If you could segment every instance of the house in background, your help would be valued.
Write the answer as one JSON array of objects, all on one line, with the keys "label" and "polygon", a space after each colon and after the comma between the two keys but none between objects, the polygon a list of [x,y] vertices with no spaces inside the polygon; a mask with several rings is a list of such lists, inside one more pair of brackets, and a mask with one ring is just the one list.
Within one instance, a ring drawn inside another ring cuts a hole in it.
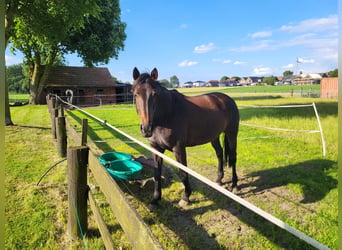
[{"label": "house in background", "polygon": [[255,85],[259,83],[262,83],[263,79],[263,77],[257,77],[251,76],[249,77],[242,77],[239,82],[242,86],[246,86]]},{"label": "house in background", "polygon": [[218,87],[219,85],[219,81],[217,80],[211,80],[207,82],[206,85],[208,87]]},{"label": "house in background", "polygon": [[286,75],[286,77],[285,75],[281,81],[281,84],[289,85],[293,85],[294,84],[294,80],[296,76],[292,75]]},{"label": "house in background", "polygon": [[187,88],[191,88],[193,86],[193,82],[192,81],[188,81],[184,83],[183,82],[183,87]]},{"label": "house in background", "polygon": [[51,69],[44,88],[40,97],[41,103],[46,103],[46,95],[49,93],[56,94],[66,100],[67,95],[66,92],[71,90],[73,94],[72,103],[76,105],[94,105],[116,103],[116,92],[115,83],[108,69],[106,68],[73,67],[65,66],[59,66]]},{"label": "house in background", "polygon": [[300,74],[295,77],[294,82],[295,85],[305,85],[320,84],[322,77],[320,74]]},{"label": "house in background", "polygon": [[206,84],[206,82],[198,80],[194,82],[193,83],[193,87],[204,87]]}]

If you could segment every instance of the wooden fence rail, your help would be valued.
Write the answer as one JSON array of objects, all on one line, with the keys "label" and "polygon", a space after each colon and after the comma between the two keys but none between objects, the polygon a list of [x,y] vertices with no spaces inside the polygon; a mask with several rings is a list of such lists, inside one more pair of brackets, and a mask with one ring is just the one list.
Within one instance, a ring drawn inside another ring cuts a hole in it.
[{"label": "wooden fence rail", "polygon": [[[105,196],[110,207],[119,222],[132,246],[135,249],[162,249],[162,247],[142,218],[132,206],[125,195],[115,181],[101,164],[98,159],[98,156],[105,153],[94,144],[91,140],[87,140],[87,119],[82,120],[82,134],[77,133],[73,127],[68,122],[65,118],[65,126],[58,127],[59,118],[58,113],[64,117],[64,111],[59,112],[55,105],[56,101],[51,96],[47,96],[47,101],[52,123],[55,131],[65,130],[65,138],[67,133],[78,146],[74,147],[69,147],[67,151],[68,167],[68,205],[69,203],[68,230],[69,236],[73,239],[83,237],[87,229],[87,202],[88,200],[96,222],[98,226],[106,249],[115,249],[116,247],[112,239],[111,235],[101,214],[100,210],[92,193],[87,184],[87,179],[85,173],[87,173],[87,166],[92,173],[101,190]],[[63,138],[61,145],[66,148],[67,140]]]}]

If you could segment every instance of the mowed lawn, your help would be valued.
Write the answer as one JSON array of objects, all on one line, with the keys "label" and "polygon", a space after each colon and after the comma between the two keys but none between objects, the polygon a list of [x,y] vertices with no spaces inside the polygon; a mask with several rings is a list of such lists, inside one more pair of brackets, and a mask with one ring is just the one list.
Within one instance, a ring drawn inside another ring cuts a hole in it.
[{"label": "mowed lawn", "polygon": [[[327,147],[327,156],[322,156],[321,136],[317,133],[308,134],[270,130],[240,125],[238,145],[238,170],[240,190],[238,195],[305,233],[331,248],[337,249],[337,101],[302,98],[250,98],[246,99],[235,97],[240,108],[241,122],[260,126],[302,130],[318,130],[318,125],[312,108],[258,109],[247,108],[242,105],[278,105],[310,103],[315,102],[320,115]],[[69,245],[66,235],[67,200],[66,189],[65,165],[57,166],[42,182],[40,186],[35,185],[40,176],[47,168],[60,159],[57,154],[55,143],[51,136],[47,106],[27,106],[11,108],[14,123],[21,126],[6,127],[6,213],[7,218],[6,230],[7,236],[6,248],[11,249],[59,249]],[[191,204],[185,208],[178,207],[178,202],[183,194],[183,187],[177,175],[177,169],[168,166],[163,185],[163,198],[158,209],[151,213],[145,209],[152,196],[153,186],[149,181],[143,188],[133,182],[120,184],[132,202],[164,247],[168,249],[296,249],[311,249],[307,244],[280,229],[191,177],[191,183],[194,191]],[[109,105],[98,108],[89,108],[87,111],[115,126],[121,130],[147,143],[140,135],[138,118],[133,105]],[[150,153],[104,126],[89,118],[89,136],[105,151],[117,151],[129,153],[135,156],[151,157]],[[217,164],[214,151],[209,144],[187,149],[189,167],[212,180],[216,179]],[[110,212],[106,212],[105,216],[118,247],[124,249],[131,248]],[[81,119],[86,117],[78,111],[67,112],[68,119],[79,129]],[[92,232],[88,244],[89,249],[104,248],[97,233]],[[230,169],[225,168],[225,187],[229,189],[231,173]],[[78,243],[75,248],[83,248],[82,243]],[[104,210],[108,208],[105,204],[101,203]]]}]

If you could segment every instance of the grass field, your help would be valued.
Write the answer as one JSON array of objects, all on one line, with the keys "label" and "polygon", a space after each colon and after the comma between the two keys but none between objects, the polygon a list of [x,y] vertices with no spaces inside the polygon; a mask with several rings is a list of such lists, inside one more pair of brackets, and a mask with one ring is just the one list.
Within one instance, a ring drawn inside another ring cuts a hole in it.
[{"label": "grass field", "polygon": [[11,104],[14,103],[18,102],[23,103],[28,103],[29,101],[29,94],[23,94],[13,93],[9,93],[9,101]]},{"label": "grass field", "polygon": [[[240,96],[243,93],[253,95],[263,93],[261,94],[276,93],[280,93],[283,95],[289,95],[290,97],[291,93],[297,96],[303,95],[307,95],[310,93],[317,94],[320,88],[320,85],[306,85],[302,86],[286,85],[282,85],[278,86],[259,86],[237,87],[226,87],[204,88],[182,88],[177,90],[187,94],[192,95],[203,93],[210,91],[218,91],[235,95],[237,92]],[[28,103],[29,99],[29,94],[9,93],[9,99],[10,103],[20,102],[24,103]]]},{"label": "grass field", "polygon": [[[320,115],[327,146],[327,156],[323,157],[319,134],[305,134],[274,131],[244,126],[240,126],[238,145],[238,170],[240,190],[238,195],[288,223],[333,249],[337,248],[337,102],[303,98],[286,98],[276,96],[265,100],[260,97],[245,99],[236,97],[238,105],[277,105],[311,103],[315,101]],[[66,221],[65,166],[61,165],[45,178],[41,186],[37,187],[33,186],[44,170],[58,160],[54,142],[50,136],[50,131],[45,129],[50,126],[46,106],[29,106],[11,108],[14,123],[27,126],[6,127],[6,197],[8,201],[6,208],[7,223],[6,231],[9,236],[6,243],[8,249],[57,248],[66,247],[68,243],[65,237]],[[254,214],[240,205],[220,195],[191,177],[194,192],[191,205],[185,208],[180,208],[177,203],[182,196],[183,188],[176,173],[177,169],[169,167],[163,185],[163,197],[160,208],[152,213],[146,211],[146,207],[152,196],[153,185],[149,181],[143,189],[135,183],[119,183],[132,202],[164,247],[168,249],[291,249],[311,249],[306,244]],[[263,126],[296,129],[317,129],[317,123],[312,108],[280,109],[247,109],[240,109],[241,122]],[[88,109],[87,111],[93,114],[135,137],[147,143],[140,135],[138,118],[132,104]],[[141,156],[150,157],[150,153],[100,124],[89,119],[89,134],[93,140],[104,141],[97,144],[105,151],[119,151]],[[210,144],[188,148],[188,166],[212,180],[216,179],[216,157]],[[100,203],[118,248],[129,249],[129,244],[122,231],[99,194]],[[89,249],[103,248],[97,232],[94,228],[89,234],[88,245]],[[79,128],[79,122],[84,115],[77,111],[68,112],[68,118]],[[230,171],[226,168],[225,179],[225,187],[229,188]],[[75,248],[83,248],[82,243],[76,243]],[[268,138],[245,139],[252,137],[264,137],[273,136]],[[33,150],[39,145],[39,152]]]}]

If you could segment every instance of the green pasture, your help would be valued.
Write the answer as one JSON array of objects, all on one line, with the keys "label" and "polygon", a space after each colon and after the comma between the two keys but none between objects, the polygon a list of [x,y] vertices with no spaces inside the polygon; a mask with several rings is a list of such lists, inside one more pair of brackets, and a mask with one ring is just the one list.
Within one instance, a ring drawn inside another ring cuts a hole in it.
[{"label": "green pasture", "polygon": [[236,93],[241,94],[241,93],[248,94],[270,94],[278,93],[285,94],[289,96],[292,94],[297,94],[297,95],[301,93],[306,94],[310,92],[315,93],[320,90],[320,85],[285,85],[273,86],[269,85],[269,86],[262,85],[260,86],[250,86],[228,87],[206,87],[194,88],[196,87],[190,88],[180,88],[176,90],[186,94],[191,95],[199,94],[208,92],[217,91],[229,94],[235,95]]},{"label": "green pasture", "polygon": [[[238,171],[241,187],[240,196],[332,248],[336,248],[337,240],[337,102],[316,99],[274,98],[237,101],[238,105],[276,105],[299,104],[316,102],[323,128],[327,147],[327,157],[322,156],[321,138],[319,133],[306,134],[295,132],[276,131],[240,125],[238,148]],[[202,184],[193,179],[194,192],[192,205],[184,209],[179,208],[177,203],[182,196],[183,187],[176,174],[178,169],[171,168],[172,178],[166,181],[163,190],[163,199],[161,203],[161,209],[154,213],[159,223],[152,223],[154,231],[166,248],[188,247],[197,248],[205,246],[209,248],[243,247],[256,249],[265,248],[274,248],[307,249],[307,245],[265,221],[227,198],[222,197]],[[312,106],[303,108],[259,109],[248,108],[240,109],[241,122],[260,126],[301,130],[318,130],[317,122]],[[148,144],[147,140],[140,135],[138,118],[133,105],[122,105],[118,106],[105,106],[101,108],[88,108],[88,112],[113,125],[123,131]],[[129,153],[136,157],[140,156],[151,157],[149,152],[115,132],[89,118],[91,136],[104,151],[117,151]],[[188,166],[212,180],[216,180],[216,156],[210,144],[188,148]],[[134,199],[138,207],[146,207],[152,195],[152,186],[145,191],[138,189],[133,184],[126,189],[136,191]],[[67,114],[79,124],[81,118],[87,117],[78,111],[74,111]],[[160,223],[164,228],[175,240],[170,242],[160,230]],[[230,183],[230,170],[226,169],[225,181]],[[215,241],[203,235],[215,234]],[[147,213],[145,220],[151,220],[151,215]],[[230,219],[220,221],[218,217]],[[225,224],[229,229],[222,230]],[[189,224],[181,224],[184,220]]]},{"label": "green pasture", "polygon": [[29,94],[25,94],[13,93],[9,93],[9,103],[14,103],[18,102],[23,103],[28,103],[29,101]]},{"label": "green pasture", "polygon": [[[317,133],[306,134],[300,133],[269,130],[241,125],[238,140],[238,158],[237,167],[240,188],[238,195],[305,233],[331,248],[337,249],[337,125],[337,101],[303,98],[287,98],[276,95],[263,97],[258,95],[254,98],[241,98],[234,96],[240,109],[241,122],[260,126],[302,130],[317,130],[318,126],[312,107],[299,108],[261,109],[248,108],[242,105],[279,105],[316,103],[323,127],[327,150],[327,156],[322,156],[321,136]],[[34,186],[42,173],[59,159],[55,143],[51,136],[47,107],[26,105],[21,107],[11,107],[12,120],[17,126],[6,127],[6,214],[7,218],[6,231],[6,249],[60,249],[70,245],[66,237],[67,204],[65,163],[60,164],[46,176],[39,187]],[[152,196],[153,182],[147,182],[143,188],[135,182],[119,183],[122,188],[163,246],[167,249],[312,249],[307,244],[259,217],[240,205],[219,194],[193,178],[191,182],[193,188],[192,203],[186,208],[179,207],[178,202],[183,194],[183,187],[178,178],[178,170],[166,164],[163,188],[163,197],[158,210],[149,213],[147,206]],[[118,151],[148,158],[152,155],[141,147],[77,110],[67,112],[67,119],[80,131],[82,118],[88,118],[88,130],[90,138],[105,151]],[[130,104],[89,108],[85,110],[147,144],[147,140],[141,137],[138,118],[134,106]],[[187,149],[189,167],[212,180],[216,179],[216,159],[214,151],[209,144]],[[114,239],[120,249],[131,249],[123,232],[102,196],[99,192],[96,196]],[[95,224],[91,222],[86,242],[89,249],[99,249],[104,247]],[[229,189],[231,170],[225,168],[225,187]],[[83,249],[83,242],[77,242],[72,244],[74,249]]]}]

